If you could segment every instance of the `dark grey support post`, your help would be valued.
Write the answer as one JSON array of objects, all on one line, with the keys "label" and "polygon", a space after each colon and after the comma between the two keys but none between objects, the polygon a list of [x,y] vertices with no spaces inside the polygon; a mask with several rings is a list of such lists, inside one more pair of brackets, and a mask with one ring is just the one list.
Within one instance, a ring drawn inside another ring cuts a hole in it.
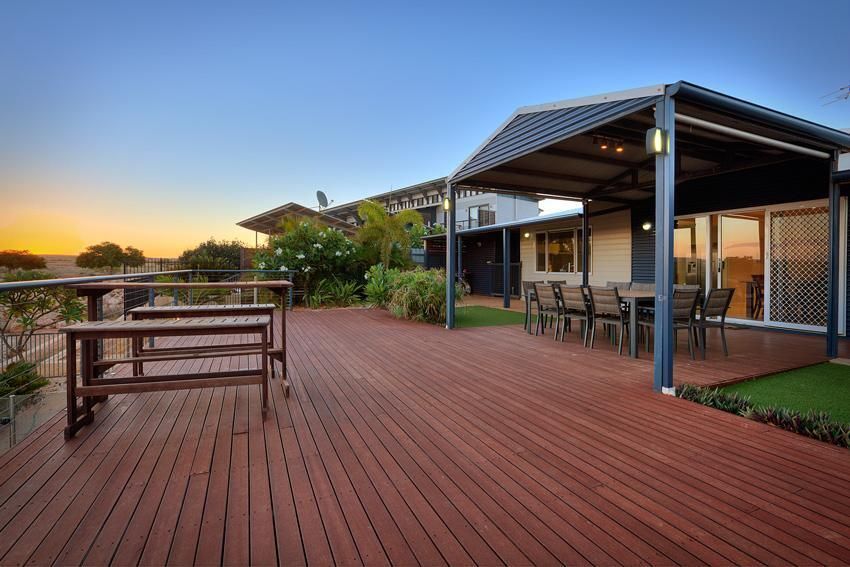
[{"label": "dark grey support post", "polygon": [[656,296],[655,301],[654,378],[653,387],[655,391],[673,395],[675,391],[673,384],[673,320],[672,316],[673,270],[674,201],[675,187],[675,113],[674,100],[669,95],[657,103],[655,112],[656,126],[664,131],[665,149],[656,156],[655,174],[656,208],[655,271]]},{"label": "dark grey support post", "polygon": [[462,277],[463,273],[462,252],[462,237],[457,236],[456,240],[457,252],[456,250],[457,262],[457,266],[456,270],[459,277]]},{"label": "dark grey support post", "polygon": [[511,233],[508,228],[503,228],[503,307],[507,309],[510,305],[511,298],[510,293],[510,271],[511,265],[510,260],[511,254],[510,241]]},{"label": "dark grey support post", "polygon": [[838,168],[838,153],[835,152],[831,161],[828,198],[829,216],[828,280],[826,342],[826,353],[828,357],[838,357],[838,331],[839,315],[838,311],[839,297],[839,255],[840,247],[839,243],[840,235],[840,187],[832,180],[832,175]]},{"label": "dark grey support post", "polygon": [[456,193],[454,184],[447,184],[447,198],[449,202],[449,211],[447,211],[446,228],[446,275],[447,279],[446,294],[446,328],[450,329],[454,328],[455,310],[455,298],[456,268],[457,262],[456,257],[456,226],[455,221]]},{"label": "dark grey support post", "polygon": [[582,286],[587,287],[589,284],[589,273],[590,267],[588,259],[589,255],[589,203],[587,199],[582,199],[582,264]]}]

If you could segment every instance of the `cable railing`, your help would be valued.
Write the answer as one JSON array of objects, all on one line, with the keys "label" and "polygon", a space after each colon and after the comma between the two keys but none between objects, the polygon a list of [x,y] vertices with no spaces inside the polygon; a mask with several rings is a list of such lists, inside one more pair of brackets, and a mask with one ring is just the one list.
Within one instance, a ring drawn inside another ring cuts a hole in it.
[{"label": "cable railing", "polygon": [[[255,281],[285,279],[298,283],[295,271],[216,269],[177,269],[173,270],[26,281],[0,282],[0,453],[17,443],[33,430],[65,408],[66,350],[65,335],[59,331],[61,327],[86,318],[86,309],[70,285],[110,281],[174,283]],[[230,288],[192,288],[115,289],[97,301],[97,319],[114,320],[125,318],[130,309],[146,305],[228,305],[258,303],[273,303],[280,306],[280,297],[266,289]],[[131,351],[128,339],[105,339],[98,342],[99,357],[105,359],[126,357]],[[291,288],[283,306],[291,309],[297,298],[304,294]]]}]

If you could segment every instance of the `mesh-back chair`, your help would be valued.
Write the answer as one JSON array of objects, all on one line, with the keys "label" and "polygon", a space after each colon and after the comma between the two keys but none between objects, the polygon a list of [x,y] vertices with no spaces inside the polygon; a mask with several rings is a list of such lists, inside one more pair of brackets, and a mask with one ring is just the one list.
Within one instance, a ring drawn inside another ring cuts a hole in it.
[{"label": "mesh-back chair", "polygon": [[[688,347],[691,358],[695,358],[694,340],[696,320],[696,310],[699,294],[699,289],[676,289],[673,294],[672,305],[674,345],[678,345],[678,330],[686,330],[688,337]],[[649,351],[649,342],[650,330],[655,328],[654,312],[648,312],[638,322],[640,330],[645,334],[646,344],[646,350]]]},{"label": "mesh-back chair", "polygon": [[699,341],[703,360],[706,354],[706,330],[709,328],[719,328],[722,341],[724,355],[728,357],[728,349],[725,334],[725,321],[735,288],[717,288],[710,291],[706,298],[701,310],[700,317],[696,322],[696,326],[699,332],[700,341]]},{"label": "mesh-back chair", "polygon": [[626,326],[626,321],[617,289],[616,287],[602,287],[590,286],[589,291],[592,305],[593,315],[593,324],[590,335],[590,347],[592,350],[595,340],[596,328],[596,324],[600,323],[613,326],[615,330],[619,329],[618,338],[618,354],[622,354],[623,343]]},{"label": "mesh-back chair", "polygon": [[545,332],[547,321],[551,327],[554,317],[555,327],[555,339],[557,339],[560,331],[561,322],[563,315],[561,304],[556,294],[554,286],[550,284],[546,284],[534,283],[534,289],[537,306],[537,318],[535,330],[535,336]]},{"label": "mesh-back chair", "polygon": [[542,279],[534,281],[522,281],[521,283],[523,298],[525,302],[525,314],[524,329],[530,333],[531,312],[532,304],[534,301],[533,292],[535,283],[543,283]]},{"label": "mesh-back chair", "polygon": [[566,329],[571,331],[571,324],[574,319],[580,322],[580,330],[584,346],[587,347],[588,331],[593,319],[592,311],[588,303],[584,288],[580,286],[559,286],[565,323],[561,335],[561,340],[563,341]]}]

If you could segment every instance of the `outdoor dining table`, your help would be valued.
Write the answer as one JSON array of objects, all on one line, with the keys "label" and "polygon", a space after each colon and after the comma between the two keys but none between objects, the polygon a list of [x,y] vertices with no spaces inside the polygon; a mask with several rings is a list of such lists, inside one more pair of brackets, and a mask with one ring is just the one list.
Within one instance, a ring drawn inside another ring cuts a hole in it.
[{"label": "outdoor dining table", "polygon": [[[621,301],[629,305],[629,355],[634,358],[639,358],[638,337],[638,303],[648,303],[655,298],[655,292],[651,290],[623,290],[618,293]],[[526,291],[526,332],[531,335],[531,305],[536,297],[532,288]]]},{"label": "outdoor dining table", "polygon": [[625,290],[619,291],[619,296],[622,302],[628,304],[629,308],[629,355],[634,358],[638,358],[639,354],[638,341],[638,303],[647,303],[655,298],[655,292],[651,290],[630,290]]},{"label": "outdoor dining table", "polygon": [[[283,368],[283,376],[286,377],[286,296],[293,284],[286,280],[258,280],[254,281],[196,282],[144,282],[106,281],[69,285],[68,287],[76,290],[78,297],[87,297],[87,320],[92,321],[101,320],[101,314],[98,309],[98,300],[111,291],[119,289],[129,290],[150,289],[148,290],[165,289],[177,290],[182,289],[267,289],[279,296],[281,308],[280,328],[279,332],[281,343],[281,361]],[[95,362],[98,358],[98,349],[86,344],[91,341],[83,341],[82,347]]]}]

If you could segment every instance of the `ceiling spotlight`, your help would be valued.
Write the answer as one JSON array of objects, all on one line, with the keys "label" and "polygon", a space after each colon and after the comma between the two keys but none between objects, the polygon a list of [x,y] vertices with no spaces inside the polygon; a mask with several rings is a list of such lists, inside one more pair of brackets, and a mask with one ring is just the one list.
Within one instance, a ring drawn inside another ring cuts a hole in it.
[{"label": "ceiling spotlight", "polygon": [[607,150],[609,146],[609,144],[608,140],[602,139],[600,145],[600,149],[605,150]]},{"label": "ceiling spotlight", "polygon": [[618,153],[622,153],[624,150],[623,144],[621,142],[617,142],[615,146],[615,151]]}]

